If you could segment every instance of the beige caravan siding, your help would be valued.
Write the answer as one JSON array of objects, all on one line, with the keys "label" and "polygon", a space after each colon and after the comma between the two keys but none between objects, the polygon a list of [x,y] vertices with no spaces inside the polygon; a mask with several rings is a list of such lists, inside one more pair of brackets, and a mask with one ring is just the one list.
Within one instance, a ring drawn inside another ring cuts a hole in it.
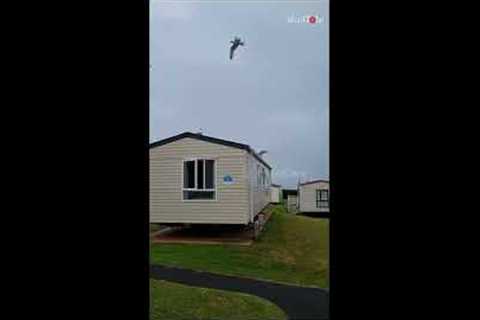
[{"label": "beige caravan siding", "polygon": [[287,208],[288,212],[295,213],[297,212],[298,202],[298,197],[295,195],[291,195],[291,194],[287,196]]},{"label": "beige caravan siding", "polygon": [[272,185],[271,190],[271,202],[274,203],[278,203],[280,202],[280,198],[281,190],[279,187],[273,187]]},{"label": "beige caravan siding", "polygon": [[[250,154],[248,154],[249,178],[250,182],[251,200],[251,222],[253,219],[266,206],[270,203],[271,197],[271,172],[269,168],[263,165],[263,164]],[[259,184],[257,178],[259,173],[258,169],[264,168],[267,177],[267,181],[265,186]]]},{"label": "beige caravan siding", "polygon": [[[244,150],[189,138],[185,138],[167,144],[150,149],[150,221],[156,223],[208,223],[231,224],[243,224],[248,223],[249,209],[247,182],[246,151]],[[215,182],[217,191],[216,200],[183,200],[182,191],[183,178],[182,173],[183,159],[203,157],[216,159]],[[223,185],[223,175],[229,173],[234,179],[234,185]]]},{"label": "beige caravan siding", "polygon": [[299,211],[304,212],[327,212],[330,210],[327,208],[316,208],[316,189],[329,189],[329,182],[318,182],[314,183],[305,185],[299,187]]}]

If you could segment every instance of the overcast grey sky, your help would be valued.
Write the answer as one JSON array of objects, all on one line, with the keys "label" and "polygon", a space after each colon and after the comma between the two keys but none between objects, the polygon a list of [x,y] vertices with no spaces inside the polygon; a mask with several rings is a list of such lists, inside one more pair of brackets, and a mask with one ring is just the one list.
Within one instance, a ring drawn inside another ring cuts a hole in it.
[{"label": "overcast grey sky", "polygon": [[[197,132],[200,128],[207,135],[248,144],[258,151],[264,149],[269,151],[263,158],[273,167],[272,181],[287,187],[295,187],[299,176],[303,179],[329,179],[329,112],[328,1],[228,1],[223,2],[203,1],[152,1],[150,7],[150,60],[152,67],[150,74],[150,138],[151,142],[187,131]],[[307,15],[317,15],[324,19],[321,23],[312,25],[307,23],[288,23],[289,16],[299,18]],[[229,60],[229,42],[235,36],[240,36],[246,45],[237,49],[233,60]]]}]

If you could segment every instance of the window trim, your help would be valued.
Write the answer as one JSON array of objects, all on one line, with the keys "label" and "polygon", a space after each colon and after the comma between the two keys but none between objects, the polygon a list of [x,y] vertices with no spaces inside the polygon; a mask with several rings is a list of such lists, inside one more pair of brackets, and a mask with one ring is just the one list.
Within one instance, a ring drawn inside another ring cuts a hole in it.
[{"label": "window trim", "polygon": [[[216,177],[217,179],[217,159],[213,157],[206,157],[201,157],[187,158],[183,159],[181,163],[181,181],[180,188],[181,198],[182,202],[217,202],[217,195],[218,191]],[[213,176],[214,188],[198,189],[198,183],[197,179],[198,171],[198,164],[197,160],[203,160],[203,185],[206,186],[206,160],[213,160]],[[194,182],[195,188],[184,188],[184,176],[185,162],[189,161],[194,161]],[[214,192],[214,199],[184,199],[184,191],[210,192]]]}]

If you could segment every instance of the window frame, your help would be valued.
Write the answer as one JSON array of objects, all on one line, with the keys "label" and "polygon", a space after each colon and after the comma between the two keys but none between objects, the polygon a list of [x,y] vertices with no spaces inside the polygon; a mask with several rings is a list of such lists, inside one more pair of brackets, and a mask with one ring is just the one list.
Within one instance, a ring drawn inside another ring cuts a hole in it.
[{"label": "window frame", "polygon": [[[316,208],[328,208],[329,206],[329,190],[327,189],[316,189]],[[326,193],[327,195],[327,200],[322,200],[322,192]],[[326,202],[326,207],[325,205],[323,206],[319,205],[322,203],[325,204]]]},{"label": "window frame", "polygon": [[260,164],[257,164],[256,176],[257,178],[256,188],[257,190],[261,188],[261,168]]},{"label": "window frame", "polygon": [[[181,187],[180,189],[182,202],[217,202],[217,180],[216,182],[217,174],[217,159],[213,157],[209,157],[200,157],[188,158],[182,159],[181,172]],[[210,188],[198,189],[198,160],[203,160],[203,186],[206,187],[206,160],[213,160],[213,182],[214,188]],[[194,161],[194,182],[195,188],[185,188],[184,185],[185,163],[190,161]],[[214,197],[211,199],[185,199],[184,194],[185,191],[206,192],[214,192]]]},{"label": "window frame", "polygon": [[262,165],[261,170],[261,176],[262,188],[265,189],[266,185],[266,178],[265,169]]},{"label": "window frame", "polygon": [[270,173],[269,169],[258,163],[257,162],[256,178],[256,182],[255,189],[258,191],[268,191],[270,186],[271,186],[271,180]]}]

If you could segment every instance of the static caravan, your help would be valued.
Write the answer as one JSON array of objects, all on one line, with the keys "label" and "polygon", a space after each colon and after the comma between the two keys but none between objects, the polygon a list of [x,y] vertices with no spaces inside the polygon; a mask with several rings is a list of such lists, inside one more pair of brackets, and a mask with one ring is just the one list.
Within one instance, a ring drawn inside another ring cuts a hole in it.
[{"label": "static caravan", "polygon": [[319,212],[325,213],[329,213],[329,182],[325,180],[315,180],[299,184],[298,191],[298,208],[300,212],[311,213]]},{"label": "static caravan", "polygon": [[297,213],[298,209],[298,199],[297,195],[293,194],[288,194],[287,199],[287,208],[288,212],[293,213]]},{"label": "static caravan", "polygon": [[230,224],[249,225],[256,222],[259,213],[270,203],[271,167],[248,145],[207,136],[196,133],[187,132],[149,144],[150,145],[150,222],[165,224]]},{"label": "static caravan", "polygon": [[291,195],[297,196],[298,194],[298,190],[296,189],[282,189],[282,196],[285,201],[289,200],[288,199],[288,196]]},{"label": "static caravan", "polygon": [[273,184],[272,182],[271,187],[271,203],[272,203],[276,204],[281,202],[281,197],[282,199],[281,193],[282,195],[281,185]]}]

